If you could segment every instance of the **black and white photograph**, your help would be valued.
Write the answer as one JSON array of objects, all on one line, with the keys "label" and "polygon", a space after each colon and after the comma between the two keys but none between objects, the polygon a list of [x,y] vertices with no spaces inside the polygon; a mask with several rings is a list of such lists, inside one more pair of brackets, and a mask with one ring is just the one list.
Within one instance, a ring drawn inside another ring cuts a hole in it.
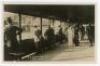
[{"label": "black and white photograph", "polygon": [[31,4],[4,4],[4,9],[3,18],[4,26],[3,24],[4,30],[3,28],[4,33],[3,56],[3,60],[7,62],[8,61],[12,62],[13,61],[24,62],[22,61],[32,62],[36,61],[40,62],[49,61],[47,62],[56,61],[72,61],[72,63],[75,61],[85,62],[89,62],[94,63],[95,61],[95,5],[85,4],[87,5],[80,5],[56,4],[51,5]]}]

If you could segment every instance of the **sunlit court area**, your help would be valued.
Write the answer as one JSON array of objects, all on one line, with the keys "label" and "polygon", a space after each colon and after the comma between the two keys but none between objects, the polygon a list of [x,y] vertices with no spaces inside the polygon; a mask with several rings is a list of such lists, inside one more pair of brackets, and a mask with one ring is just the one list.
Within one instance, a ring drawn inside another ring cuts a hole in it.
[{"label": "sunlit court area", "polygon": [[95,11],[94,5],[24,5],[18,4],[20,5],[5,4],[4,7],[4,61],[29,61],[51,61],[62,61],[71,62],[72,60],[72,63],[79,61],[84,63],[85,62],[89,62],[94,63],[95,61],[95,30],[94,9]]}]

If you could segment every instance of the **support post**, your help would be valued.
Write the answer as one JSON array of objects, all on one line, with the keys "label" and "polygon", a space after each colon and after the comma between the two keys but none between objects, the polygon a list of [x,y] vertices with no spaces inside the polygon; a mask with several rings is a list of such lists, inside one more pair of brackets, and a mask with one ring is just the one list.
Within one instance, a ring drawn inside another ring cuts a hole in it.
[{"label": "support post", "polygon": [[40,24],[41,34],[42,36],[42,17],[40,17]]},{"label": "support post", "polygon": [[[22,18],[21,17],[21,13],[19,13],[19,28],[23,27],[21,25]],[[20,43],[21,42],[22,36],[20,32],[19,39]]]}]

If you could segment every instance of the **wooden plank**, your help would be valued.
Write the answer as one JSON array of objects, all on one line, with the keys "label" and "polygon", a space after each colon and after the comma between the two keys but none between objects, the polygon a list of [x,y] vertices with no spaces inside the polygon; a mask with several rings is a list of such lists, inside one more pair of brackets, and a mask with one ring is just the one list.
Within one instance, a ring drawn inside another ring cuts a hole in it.
[{"label": "wooden plank", "polygon": [[20,58],[23,60],[30,57],[31,56],[35,55],[37,52],[32,52],[34,53],[31,53]]}]

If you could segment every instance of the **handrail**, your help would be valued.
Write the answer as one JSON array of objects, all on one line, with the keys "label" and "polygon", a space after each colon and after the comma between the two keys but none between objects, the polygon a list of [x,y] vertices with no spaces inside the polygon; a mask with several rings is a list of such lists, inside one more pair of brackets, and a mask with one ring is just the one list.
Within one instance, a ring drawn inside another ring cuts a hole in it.
[{"label": "handrail", "polygon": [[33,58],[31,57],[37,53],[38,52],[35,52],[31,53],[22,57],[21,56],[21,60],[26,60],[24,59],[30,60]]}]

